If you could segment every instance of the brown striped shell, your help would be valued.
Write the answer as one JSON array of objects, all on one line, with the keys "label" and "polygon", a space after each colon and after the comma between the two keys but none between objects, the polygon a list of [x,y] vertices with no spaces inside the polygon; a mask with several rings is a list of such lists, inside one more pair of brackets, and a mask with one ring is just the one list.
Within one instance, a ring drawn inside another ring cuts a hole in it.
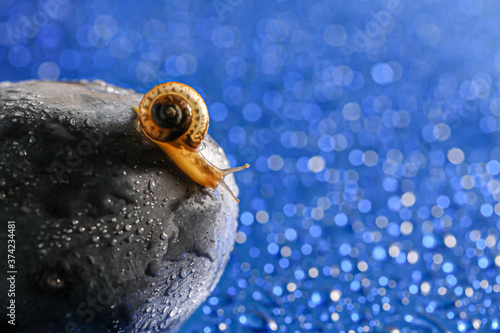
[{"label": "brown striped shell", "polygon": [[[143,98],[140,104],[138,112],[143,129],[150,138],[162,142],[176,142],[195,149],[200,145],[208,129],[209,121],[208,111],[205,103],[200,95],[191,87],[181,83],[173,82],[167,82],[158,85],[149,90]],[[182,114],[178,124],[174,127],[169,128],[160,126],[158,119],[154,117],[153,110],[164,105],[175,105],[176,110],[180,110]]]}]

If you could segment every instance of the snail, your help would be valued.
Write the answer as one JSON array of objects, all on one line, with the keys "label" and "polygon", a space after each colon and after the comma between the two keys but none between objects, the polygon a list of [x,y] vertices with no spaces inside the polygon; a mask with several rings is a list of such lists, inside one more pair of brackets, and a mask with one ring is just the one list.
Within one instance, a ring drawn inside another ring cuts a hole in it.
[{"label": "snail", "polygon": [[167,82],[155,86],[144,95],[139,106],[135,106],[134,110],[138,114],[143,133],[163,150],[175,164],[195,182],[205,187],[216,189],[218,185],[224,188],[238,204],[238,199],[225,182],[224,177],[232,173],[248,168],[249,164],[227,169],[220,169],[205,158],[199,148],[208,129],[209,121],[208,109],[202,97],[191,87],[181,83],[173,82]]}]

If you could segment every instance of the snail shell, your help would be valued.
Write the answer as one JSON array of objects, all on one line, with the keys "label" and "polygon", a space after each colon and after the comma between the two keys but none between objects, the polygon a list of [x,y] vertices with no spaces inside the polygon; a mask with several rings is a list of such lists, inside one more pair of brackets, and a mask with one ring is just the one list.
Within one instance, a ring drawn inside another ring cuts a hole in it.
[{"label": "snail shell", "polygon": [[156,144],[172,159],[174,163],[194,181],[200,185],[214,189],[220,184],[232,197],[235,201],[240,202],[224,181],[224,176],[248,168],[250,164],[228,169],[220,169],[214,165],[203,156],[198,148],[208,130],[209,120],[208,110],[202,97],[192,88],[184,84],[175,82],[168,82],[157,85],[145,94],[139,106],[134,109],[139,116],[142,129],[145,135]]}]

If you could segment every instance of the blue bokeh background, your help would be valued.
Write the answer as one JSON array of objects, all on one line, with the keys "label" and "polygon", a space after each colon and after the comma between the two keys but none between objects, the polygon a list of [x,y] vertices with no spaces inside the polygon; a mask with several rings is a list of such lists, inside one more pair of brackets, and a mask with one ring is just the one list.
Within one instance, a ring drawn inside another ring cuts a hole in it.
[{"label": "blue bokeh background", "polygon": [[14,81],[29,79],[99,79],[145,92],[160,81],[180,81],[195,87],[205,97],[211,117],[209,133],[223,146],[233,165],[250,162],[253,168],[235,175],[240,186],[240,225],[235,249],[219,286],[183,328],[182,332],[413,332],[487,332],[500,330],[500,244],[498,240],[500,225],[500,152],[499,144],[500,116],[500,3],[493,0],[278,1],[224,0],[132,1],[0,0],[0,79]]}]

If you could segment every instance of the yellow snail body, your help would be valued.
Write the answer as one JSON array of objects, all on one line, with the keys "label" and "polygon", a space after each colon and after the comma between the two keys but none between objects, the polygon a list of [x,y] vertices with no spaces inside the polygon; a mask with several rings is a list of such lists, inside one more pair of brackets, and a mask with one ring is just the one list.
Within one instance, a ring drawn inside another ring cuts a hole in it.
[{"label": "yellow snail body", "polygon": [[201,96],[192,88],[181,83],[173,82],[166,82],[154,87],[144,95],[139,106],[133,108],[139,116],[142,129],[145,135],[162,149],[178,167],[194,181],[202,186],[214,189],[220,184],[232,197],[235,201],[240,202],[225,182],[224,177],[229,174],[248,168],[250,164],[228,169],[220,169],[207,160],[198,149],[208,129],[209,121],[208,111],[205,103]]}]

